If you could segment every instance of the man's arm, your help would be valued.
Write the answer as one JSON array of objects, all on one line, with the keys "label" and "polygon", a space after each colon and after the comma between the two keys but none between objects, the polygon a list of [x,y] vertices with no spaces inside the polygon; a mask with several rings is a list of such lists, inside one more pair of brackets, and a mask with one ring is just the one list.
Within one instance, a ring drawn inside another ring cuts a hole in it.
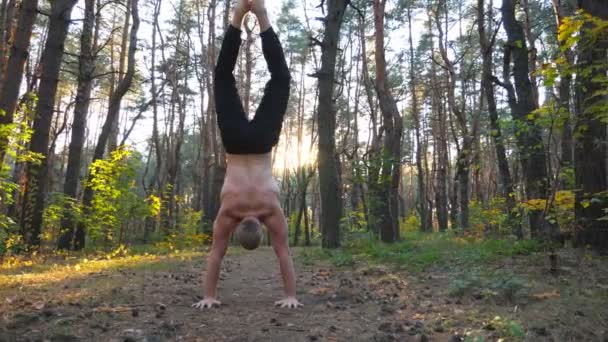
[{"label": "man's arm", "polygon": [[275,305],[283,307],[296,308],[303,305],[296,299],[296,294],[295,273],[293,263],[288,244],[288,225],[281,208],[277,206],[277,208],[272,215],[264,219],[264,223],[269,231],[273,248],[277,256],[279,263],[284,286],[284,290],[286,298],[275,303]]},{"label": "man's arm", "polygon": [[212,247],[207,259],[207,263],[205,281],[205,295],[204,299],[197,303],[193,304],[193,307],[201,309],[222,305],[217,299],[217,285],[219,277],[221,263],[228,246],[230,233],[237,223],[235,220],[220,211],[214,223]]}]

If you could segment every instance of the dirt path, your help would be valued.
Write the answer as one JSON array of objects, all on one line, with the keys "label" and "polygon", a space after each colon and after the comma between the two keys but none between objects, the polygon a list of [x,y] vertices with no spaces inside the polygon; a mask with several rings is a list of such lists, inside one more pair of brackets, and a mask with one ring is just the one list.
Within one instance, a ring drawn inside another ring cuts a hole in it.
[{"label": "dirt path", "polygon": [[[235,248],[224,261],[219,291],[223,306],[213,311],[197,311],[190,306],[200,299],[204,256],[200,253],[188,257],[180,256],[165,257],[134,265],[119,264],[66,275],[62,279],[44,278],[35,281],[18,275],[9,286],[0,287],[0,341],[334,341],[496,341],[501,338],[505,341],[603,341],[608,332],[606,321],[608,314],[599,292],[578,296],[559,285],[578,278],[574,273],[550,279],[542,273],[542,262],[534,264],[531,257],[514,258],[503,262],[495,268],[526,270],[532,295],[516,296],[512,278],[493,280],[499,286],[466,274],[457,276],[462,292],[454,296],[454,279],[451,271],[435,271],[414,275],[402,271],[396,273],[384,267],[366,265],[360,262],[353,266],[337,269],[326,265],[297,263],[299,297],[306,307],[298,310],[279,309],[272,306],[282,293],[278,266],[271,249],[261,248],[253,252],[244,252]],[[572,288],[585,288],[579,283],[573,283]],[[534,277],[540,281],[536,288]]]}]

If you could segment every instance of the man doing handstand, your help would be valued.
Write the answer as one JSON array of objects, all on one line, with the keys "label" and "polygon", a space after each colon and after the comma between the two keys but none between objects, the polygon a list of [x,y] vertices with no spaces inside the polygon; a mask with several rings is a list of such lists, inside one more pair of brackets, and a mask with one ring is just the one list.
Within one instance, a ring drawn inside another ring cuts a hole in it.
[{"label": "man doing handstand", "polygon": [[[289,97],[291,77],[280,42],[270,24],[263,0],[239,0],[234,10],[232,21],[225,34],[215,71],[214,86],[218,124],[226,153],[227,171],[221,194],[221,205],[214,223],[212,247],[207,262],[204,299],[192,306],[202,309],[222,305],[217,299],[217,285],[221,262],[226,252],[231,232],[236,230],[244,248],[253,249],[259,245],[262,234],[262,223],[266,226],[270,235],[273,248],[278,258],[284,286],[285,298],[275,303],[276,306],[296,308],[302,305],[296,298],[294,269],[288,245],[287,224],[278,197],[279,189],[272,175],[270,151],[278,142],[283,120]],[[257,16],[262,40],[262,49],[271,77],[264,90],[264,95],[253,119],[249,121],[238,94],[233,73],[241,43],[241,26],[243,18],[250,10]]]}]

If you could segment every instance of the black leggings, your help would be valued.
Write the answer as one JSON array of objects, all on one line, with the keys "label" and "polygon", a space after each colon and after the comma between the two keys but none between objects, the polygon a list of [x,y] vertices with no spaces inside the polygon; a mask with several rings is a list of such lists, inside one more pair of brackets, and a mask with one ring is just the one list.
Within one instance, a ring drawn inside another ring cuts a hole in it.
[{"label": "black leggings", "polygon": [[218,124],[220,130],[222,141],[227,153],[232,154],[261,154],[270,152],[278,142],[284,116],[289,98],[291,78],[280,42],[275,32],[271,28],[261,33],[263,53],[272,78],[266,84],[263,97],[253,120],[249,121],[242,105],[236,86],[233,72],[241,43],[241,31],[229,24],[223,41],[215,71],[214,82],[214,87]]}]

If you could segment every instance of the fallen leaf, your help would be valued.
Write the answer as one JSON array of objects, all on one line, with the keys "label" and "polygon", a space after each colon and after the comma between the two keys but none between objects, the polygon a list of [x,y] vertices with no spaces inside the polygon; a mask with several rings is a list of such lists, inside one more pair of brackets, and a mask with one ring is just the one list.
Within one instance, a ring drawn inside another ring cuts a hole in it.
[{"label": "fallen leaf", "polygon": [[555,298],[559,298],[560,296],[559,292],[556,290],[552,290],[554,291],[540,293],[538,294],[533,294],[532,297],[542,300],[547,299]]},{"label": "fallen leaf", "polygon": [[330,287],[317,287],[319,288],[314,288],[308,291],[311,294],[319,296],[324,295],[332,291],[334,289]]},{"label": "fallen leaf", "polygon": [[415,315],[414,313],[413,319],[418,320],[424,320],[425,316],[425,315],[420,313],[416,313]]}]

